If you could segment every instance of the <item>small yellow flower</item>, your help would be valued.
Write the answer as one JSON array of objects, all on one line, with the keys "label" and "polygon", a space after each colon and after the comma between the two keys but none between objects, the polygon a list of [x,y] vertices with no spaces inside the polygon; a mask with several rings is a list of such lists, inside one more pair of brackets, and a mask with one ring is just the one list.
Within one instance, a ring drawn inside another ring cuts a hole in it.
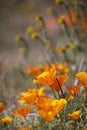
[{"label": "small yellow flower", "polygon": [[28,33],[32,34],[34,31],[33,27],[28,27],[27,30]]},{"label": "small yellow flower", "polygon": [[33,40],[34,40],[39,38],[39,34],[37,33],[32,33],[31,37],[32,39]]},{"label": "small yellow flower", "polygon": [[61,54],[63,54],[65,51],[65,49],[61,47],[58,47],[54,50],[57,50],[55,51]]},{"label": "small yellow flower", "polygon": [[74,113],[68,114],[68,116],[75,120],[77,120],[80,116],[81,110],[77,110],[77,111],[72,112]]},{"label": "small yellow flower", "polygon": [[0,121],[2,123],[9,123],[14,119],[8,116],[5,117],[3,117]]},{"label": "small yellow flower", "polygon": [[71,49],[72,51],[73,47],[72,43],[70,43],[66,45],[66,50],[70,51]]},{"label": "small yellow flower", "polygon": [[64,18],[63,17],[59,17],[57,20],[58,23],[61,24],[64,22]]},{"label": "small yellow flower", "polygon": [[60,0],[55,0],[55,4],[57,5],[61,4],[62,1]]},{"label": "small yellow flower", "polygon": [[22,35],[18,34],[17,36],[16,34],[16,41],[18,42],[23,40],[23,39]]},{"label": "small yellow flower", "polygon": [[41,15],[37,16],[36,16],[35,20],[38,21],[43,19]]}]

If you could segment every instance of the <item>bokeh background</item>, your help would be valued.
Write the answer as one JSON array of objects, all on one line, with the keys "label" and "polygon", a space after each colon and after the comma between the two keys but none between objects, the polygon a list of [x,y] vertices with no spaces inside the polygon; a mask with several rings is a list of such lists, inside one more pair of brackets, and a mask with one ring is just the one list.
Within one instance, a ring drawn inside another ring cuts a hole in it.
[{"label": "bokeh background", "polygon": [[[33,25],[35,22],[35,16],[41,14],[47,18],[48,17],[46,13],[46,8],[51,6],[53,5],[54,7],[54,0],[4,0],[0,0],[0,60],[3,60],[3,62],[10,62],[14,64],[14,65],[18,63],[21,57],[19,52],[17,50],[17,42],[15,41],[15,37],[17,34],[21,34],[25,35],[25,34],[27,27]],[[46,22],[47,23],[48,21],[48,29],[51,29],[50,31],[52,32],[52,25],[50,21],[52,19],[48,18]],[[33,51],[34,49],[31,48],[30,50]],[[32,60],[31,62],[33,62]]]}]

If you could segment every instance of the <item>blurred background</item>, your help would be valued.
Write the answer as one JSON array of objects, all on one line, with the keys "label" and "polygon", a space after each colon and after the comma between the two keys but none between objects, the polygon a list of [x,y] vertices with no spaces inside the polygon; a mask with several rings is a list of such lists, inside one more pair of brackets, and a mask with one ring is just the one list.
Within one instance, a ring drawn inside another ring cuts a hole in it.
[{"label": "blurred background", "polygon": [[[46,8],[52,6],[50,5],[54,5],[54,0],[4,0],[0,0],[0,60],[3,60],[3,62],[12,62],[16,65],[20,58],[20,55],[17,50],[17,42],[15,40],[15,36],[18,34],[24,34],[26,31],[27,27],[33,25],[35,21],[35,16],[41,14],[46,16]],[[14,61],[13,59],[14,56]],[[49,19],[48,21],[50,21]],[[49,26],[48,28],[50,28]]]}]

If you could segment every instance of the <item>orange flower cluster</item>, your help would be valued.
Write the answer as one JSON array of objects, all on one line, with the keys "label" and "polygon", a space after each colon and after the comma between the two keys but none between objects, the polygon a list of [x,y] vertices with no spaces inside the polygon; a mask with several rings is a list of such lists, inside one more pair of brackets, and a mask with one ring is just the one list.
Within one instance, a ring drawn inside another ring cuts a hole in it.
[{"label": "orange flower cluster", "polygon": [[59,63],[55,62],[57,63],[53,63],[49,65],[46,65],[42,67],[43,66],[39,67],[41,66],[33,67],[29,68],[26,70],[28,74],[30,74],[36,77],[36,76],[40,76],[38,75],[45,71],[50,71],[51,68],[55,68],[58,74],[65,74],[69,73],[69,68],[67,63],[66,62],[64,63]]},{"label": "orange flower cluster", "polygon": [[50,98],[46,99],[48,98],[40,98],[37,103],[37,110],[40,115],[47,121],[51,121],[59,112],[61,112],[65,105],[66,105],[67,101],[65,99],[61,99],[57,100]]},{"label": "orange flower cluster", "polygon": [[[36,106],[37,112],[47,121],[51,121],[61,110],[62,112],[62,110],[66,104],[67,103],[66,99],[59,99],[59,100],[51,98],[46,98],[46,96],[43,92],[45,88],[44,87],[40,87],[42,88],[36,89],[35,88],[31,90],[31,89],[27,91],[29,92],[23,93],[20,94],[22,98],[18,101],[21,102],[21,100],[25,100],[26,102]],[[17,114],[12,114],[15,116],[21,116],[26,117],[26,116],[29,112],[31,108],[32,107],[28,106],[23,108],[18,108],[16,111]]]},{"label": "orange flower cluster", "polygon": [[53,65],[52,68],[48,68],[48,70],[46,67],[46,71],[43,72],[39,75],[38,75],[34,81],[34,83],[41,83],[47,86],[49,86],[53,88],[57,91],[59,91],[68,78],[68,76],[64,75],[57,75],[57,70]]}]

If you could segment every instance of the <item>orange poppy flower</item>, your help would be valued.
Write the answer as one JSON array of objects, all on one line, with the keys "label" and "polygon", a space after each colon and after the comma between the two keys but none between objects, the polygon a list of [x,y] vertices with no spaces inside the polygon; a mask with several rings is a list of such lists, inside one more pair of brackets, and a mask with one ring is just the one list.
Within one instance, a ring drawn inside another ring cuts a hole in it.
[{"label": "orange poppy flower", "polygon": [[37,94],[37,89],[29,89],[28,92],[22,93],[20,94],[21,98],[18,102],[22,102],[24,100],[29,103],[34,104],[36,100]]},{"label": "orange poppy flower", "polygon": [[37,75],[37,79],[33,81],[35,82],[33,83],[40,83],[44,84],[48,86],[52,85],[54,81],[56,73],[56,69],[52,68],[48,71],[45,71],[38,76]]},{"label": "orange poppy flower", "polygon": [[31,68],[27,69],[27,73],[30,74],[31,74],[36,77],[37,76],[40,74],[41,74],[42,71],[41,70],[39,67],[33,67],[35,68]]},{"label": "orange poppy flower", "polygon": [[87,128],[83,128],[82,130],[87,130]]},{"label": "orange poppy flower", "polygon": [[87,24],[85,20],[81,20],[81,26],[84,31],[87,31]]},{"label": "orange poppy flower", "polygon": [[11,114],[14,116],[21,116],[26,117],[29,113],[31,109],[31,106],[24,106],[26,107],[21,107],[17,109],[16,108],[16,113]]},{"label": "orange poppy flower", "polygon": [[31,128],[27,127],[21,127],[16,130],[31,130]]},{"label": "orange poppy flower", "polygon": [[42,117],[43,118],[47,121],[51,121],[59,112],[61,112],[65,105],[66,105],[67,101],[64,99],[57,100],[50,98],[48,98],[48,99],[44,97],[45,98],[39,98],[37,104],[37,110],[38,112]]},{"label": "orange poppy flower", "polygon": [[14,119],[8,116],[7,116],[5,117],[4,117],[1,119],[0,120],[1,123],[9,123]]},{"label": "orange poppy flower", "polygon": [[73,119],[77,120],[80,116],[81,110],[78,110],[76,111],[73,112],[73,113],[67,115]]},{"label": "orange poppy flower", "polygon": [[0,103],[0,114],[5,108],[4,106],[3,103]]},{"label": "orange poppy flower", "polygon": [[77,78],[85,88],[87,88],[87,73],[85,72],[81,72],[77,74],[76,75]]},{"label": "orange poppy flower", "polygon": [[68,76],[64,75],[58,75],[55,79],[52,85],[50,86],[53,88],[57,91],[58,91],[62,88],[64,83],[65,83],[68,78]]},{"label": "orange poppy flower", "polygon": [[79,92],[80,88],[79,86],[71,86],[73,87],[68,87],[67,89],[69,93],[73,96],[76,96],[77,92]]},{"label": "orange poppy flower", "polygon": [[33,89],[29,89],[28,92],[24,93],[21,93],[20,95],[22,98],[18,101],[19,103],[23,102],[27,102],[33,104],[35,104],[37,99],[37,97],[41,96],[45,96],[45,94],[43,92],[45,88],[46,87],[42,87],[39,89],[35,88]]},{"label": "orange poppy flower", "polygon": [[76,23],[76,18],[77,20],[76,15],[76,13],[74,11],[70,11],[70,15],[72,23],[76,24],[74,23]]}]

